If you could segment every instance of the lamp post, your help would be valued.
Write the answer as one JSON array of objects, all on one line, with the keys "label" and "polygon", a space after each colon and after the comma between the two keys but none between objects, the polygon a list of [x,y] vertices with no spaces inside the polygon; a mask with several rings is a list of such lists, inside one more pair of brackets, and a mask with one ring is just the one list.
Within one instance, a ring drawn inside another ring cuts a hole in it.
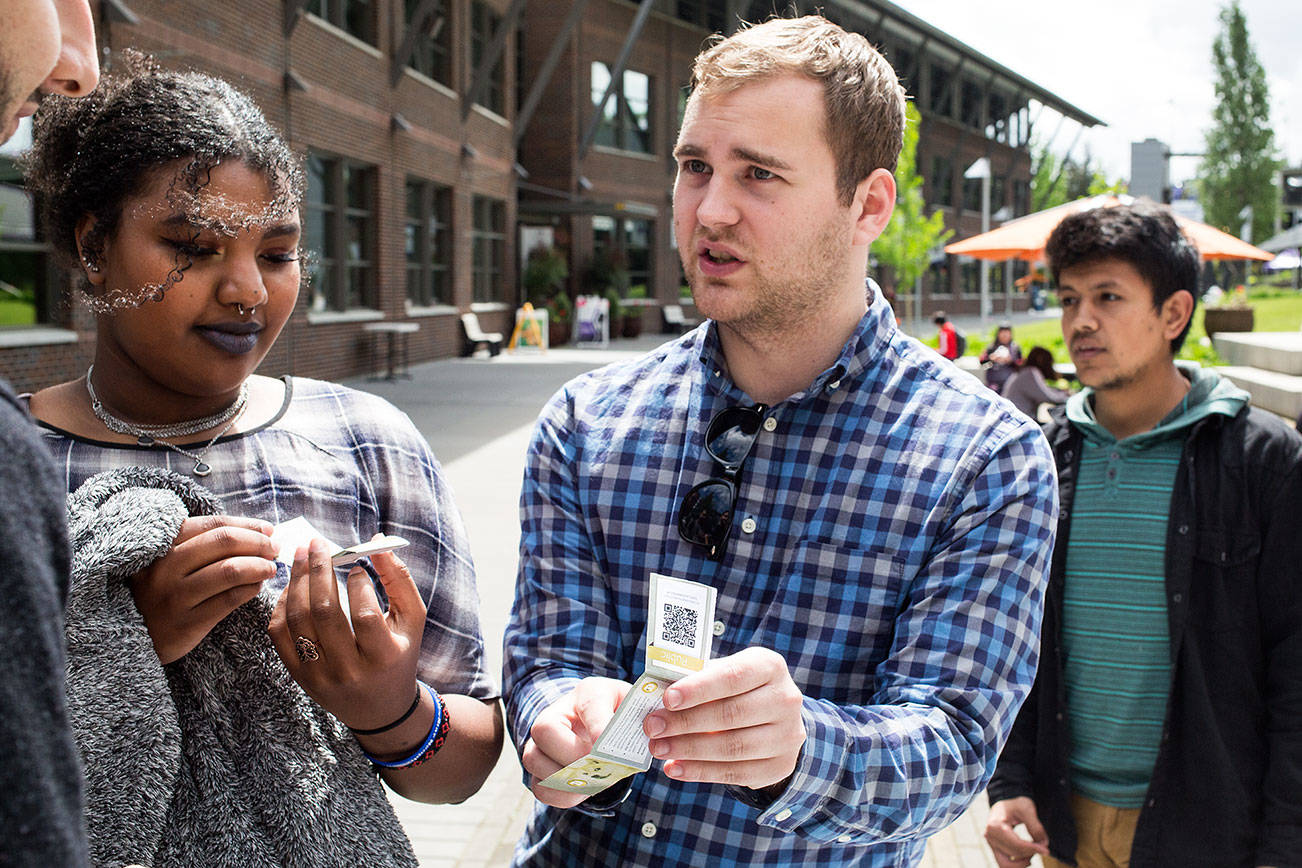
[{"label": "lamp post", "polygon": [[[984,234],[990,230],[990,196],[991,168],[989,159],[981,156],[964,171],[964,179],[980,179],[982,183],[981,232]],[[980,314],[983,320],[988,318],[990,314],[989,281],[989,262],[983,258],[980,262]]]}]

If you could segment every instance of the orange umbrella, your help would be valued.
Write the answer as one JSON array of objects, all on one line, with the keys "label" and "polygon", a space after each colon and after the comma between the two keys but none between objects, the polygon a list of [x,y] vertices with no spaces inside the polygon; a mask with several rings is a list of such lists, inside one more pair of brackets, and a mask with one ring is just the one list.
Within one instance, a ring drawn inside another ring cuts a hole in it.
[{"label": "orange umbrella", "polygon": [[[1010,221],[996,229],[947,245],[944,252],[995,261],[1018,259],[1032,262],[1044,259],[1044,248],[1050,234],[1063,219],[1071,214],[1100,207],[1109,207],[1133,202],[1133,197],[1104,194],[1081,199]],[[1204,259],[1246,259],[1269,261],[1273,255],[1209,225],[1173,214],[1177,222]]]}]

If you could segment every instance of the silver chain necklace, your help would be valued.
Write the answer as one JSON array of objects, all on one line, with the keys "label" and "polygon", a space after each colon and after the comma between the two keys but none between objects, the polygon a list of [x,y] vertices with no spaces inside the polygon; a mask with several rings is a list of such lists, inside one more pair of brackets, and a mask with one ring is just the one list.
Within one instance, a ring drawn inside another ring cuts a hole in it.
[{"label": "silver chain necklace", "polygon": [[[217,440],[229,431],[247,406],[248,390],[247,381],[241,385],[239,394],[235,402],[221,411],[208,417],[184,422],[160,425],[147,425],[131,423],[112,415],[106,410],[94,391],[91,380],[93,364],[87,370],[86,385],[94,414],[108,429],[117,433],[135,436],[139,445],[144,446],[161,445],[194,461],[193,475],[203,477],[209,475],[211,468],[203,459]],[[197,453],[161,438],[184,436],[209,429],[224,422],[224,426]]]}]

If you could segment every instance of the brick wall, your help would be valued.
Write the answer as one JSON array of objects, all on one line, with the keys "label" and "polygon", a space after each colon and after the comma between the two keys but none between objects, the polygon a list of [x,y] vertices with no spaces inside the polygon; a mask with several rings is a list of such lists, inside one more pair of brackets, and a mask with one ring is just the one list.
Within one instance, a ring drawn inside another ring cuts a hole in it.
[{"label": "brick wall", "polygon": [[[502,295],[512,305],[516,299],[515,182],[511,121],[474,106],[463,120],[462,101],[471,83],[469,0],[451,0],[452,45],[456,54],[451,88],[408,72],[391,79],[392,57],[401,39],[402,0],[374,0],[376,44],[367,46],[314,17],[304,14],[288,37],[284,34],[284,0],[244,0],[234,4],[205,0],[132,0],[130,7],[141,19],[136,27],[105,21],[101,10],[96,15],[100,41],[114,52],[129,46],[149,51],[166,67],[196,69],[225,78],[250,93],[298,153],[314,150],[377,167],[375,214],[377,305],[385,319],[417,321],[422,328],[408,340],[412,362],[459,354],[461,340],[458,312],[409,317],[406,310],[405,183],[409,175],[452,188],[452,307],[469,310],[472,291],[472,200],[478,194],[505,202],[507,233]],[[360,322],[310,323],[306,291],[260,372],[337,379],[371,371],[384,364],[382,350]],[[21,389],[33,389],[81,375],[94,352],[94,321],[75,298],[68,313],[77,343],[0,348],[0,374]],[[503,57],[507,114],[515,107],[515,37],[510,36]],[[478,314],[485,329],[505,330],[511,312],[491,310]],[[306,91],[285,88],[288,69],[308,84]],[[390,118],[398,112],[413,126],[410,131],[392,130]],[[489,0],[499,13],[506,12],[510,0]],[[462,154],[466,144],[476,153],[472,158]]]}]

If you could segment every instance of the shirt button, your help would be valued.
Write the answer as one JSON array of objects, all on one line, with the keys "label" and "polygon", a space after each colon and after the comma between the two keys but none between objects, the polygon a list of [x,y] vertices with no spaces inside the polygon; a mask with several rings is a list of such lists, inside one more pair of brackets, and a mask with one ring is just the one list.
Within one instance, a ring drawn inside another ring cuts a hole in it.
[{"label": "shirt button", "polygon": [[1180,603],[1182,600],[1182,594],[1177,593],[1172,596],[1172,601],[1175,603]]},{"label": "shirt button", "polygon": [[837,842],[845,844],[851,842],[851,836],[847,835],[842,835],[837,838]]},{"label": "shirt button", "polygon": [[774,431],[777,427],[778,423],[775,417],[771,416],[764,419],[763,426],[764,430],[768,432]]},{"label": "shirt button", "polygon": [[1189,529],[1187,525],[1181,525],[1178,529],[1178,533],[1182,535],[1187,535]]},{"label": "shirt button", "polygon": [[774,819],[779,822],[785,821],[792,816],[792,811],[788,809],[784,809],[775,815]]},{"label": "shirt button", "polygon": [[717,620],[713,623],[712,632],[715,637],[722,636],[726,628],[724,622]]},{"label": "shirt button", "polygon": [[647,838],[651,838],[655,836],[657,832],[657,828],[655,824],[651,822],[645,822],[641,828],[641,834]]},{"label": "shirt button", "polygon": [[753,533],[756,528],[756,521],[752,518],[748,517],[743,520],[741,526],[744,533]]},{"label": "shirt button", "polygon": [[840,380],[835,380],[828,384],[827,388],[830,390],[834,390],[838,388],[840,384]]}]

